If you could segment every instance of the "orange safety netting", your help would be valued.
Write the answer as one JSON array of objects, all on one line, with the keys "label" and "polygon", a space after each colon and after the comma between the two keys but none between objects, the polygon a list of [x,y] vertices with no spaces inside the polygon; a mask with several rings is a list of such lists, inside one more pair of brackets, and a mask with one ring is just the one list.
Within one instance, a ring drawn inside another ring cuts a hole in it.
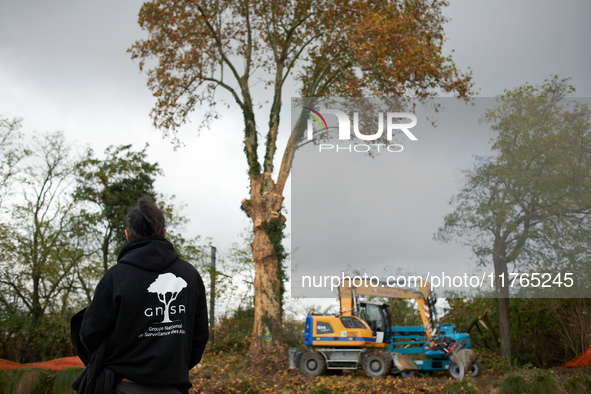
[{"label": "orange safety netting", "polygon": [[563,367],[574,367],[587,366],[591,366],[591,345],[589,348],[574,359],[567,363],[562,366]]},{"label": "orange safety netting", "polygon": [[10,370],[26,368],[40,368],[50,370],[61,370],[69,368],[84,368],[84,364],[79,357],[75,356],[76,357],[69,357],[57,359],[52,360],[43,362],[23,364],[3,359],[0,359],[0,370]]}]

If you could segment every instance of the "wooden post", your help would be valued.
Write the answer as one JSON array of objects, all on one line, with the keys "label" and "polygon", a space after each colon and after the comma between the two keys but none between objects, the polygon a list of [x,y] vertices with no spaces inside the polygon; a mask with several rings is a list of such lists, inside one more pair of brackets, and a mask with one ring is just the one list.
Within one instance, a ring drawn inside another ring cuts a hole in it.
[{"label": "wooden post", "polygon": [[209,340],[214,344],[214,333],[213,331],[215,323],[215,288],[216,266],[216,248],[210,245],[211,249],[211,272],[210,277],[211,281],[210,290],[210,317],[209,321],[210,325],[210,336]]}]

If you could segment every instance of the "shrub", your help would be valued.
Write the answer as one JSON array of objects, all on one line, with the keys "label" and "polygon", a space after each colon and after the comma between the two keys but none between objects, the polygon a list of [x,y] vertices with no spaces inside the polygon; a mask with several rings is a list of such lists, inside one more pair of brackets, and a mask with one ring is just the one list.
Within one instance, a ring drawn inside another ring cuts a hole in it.
[{"label": "shrub", "polygon": [[561,392],[561,387],[558,381],[552,373],[548,372],[540,372],[533,377],[530,388],[528,392],[535,394],[553,394]]},{"label": "shrub", "polygon": [[517,375],[509,375],[506,379],[495,383],[494,386],[499,388],[498,394],[519,394],[529,392],[527,383],[523,376]]},{"label": "shrub", "polygon": [[83,368],[68,368],[61,371],[59,371],[55,374],[55,378],[53,384],[53,394],[75,394],[75,391],[71,387],[72,383],[76,380],[83,370]]},{"label": "shrub", "polygon": [[9,370],[0,370],[0,387],[8,387],[9,383],[13,377],[15,373],[15,371]]},{"label": "shrub", "polygon": [[469,378],[466,378],[461,381],[454,381],[446,386],[441,392],[443,394],[477,394],[479,391],[475,385],[473,380]]},{"label": "shrub", "polygon": [[304,346],[304,336],[305,320],[300,318],[293,317],[289,317],[284,319],[283,329],[284,339],[287,347],[300,347]]},{"label": "shrub", "polygon": [[16,371],[5,390],[5,394],[18,394],[22,393],[37,394],[47,393],[51,392],[52,375],[49,371],[38,368],[23,368],[23,369]]},{"label": "shrub", "polygon": [[250,343],[252,329],[254,318],[254,308],[249,308],[243,309],[242,308],[235,310],[231,317],[224,316],[218,321],[214,330],[214,343],[207,344],[213,351],[227,350],[242,351],[247,349]]},{"label": "shrub", "polygon": [[582,374],[578,374],[572,376],[566,380],[563,386],[569,393],[587,394],[591,394],[591,376]]},{"label": "shrub", "polygon": [[[254,318],[254,307],[236,309],[230,317],[224,316],[219,319],[214,330],[214,343],[208,343],[209,348],[214,351],[246,351],[250,345],[251,336]],[[287,347],[299,347],[304,345],[304,328],[305,320],[289,317],[284,319],[283,328],[284,339]]]},{"label": "shrub", "polygon": [[56,315],[49,315],[34,323],[31,317],[17,314],[11,315],[0,322],[0,358],[23,363],[36,362],[75,355],[71,344],[70,331],[70,319],[73,313],[67,313]]},{"label": "shrub", "polygon": [[524,393],[539,394],[554,394],[564,392],[558,380],[552,372],[542,371],[538,371],[534,373],[529,373],[532,371],[528,372],[514,373],[503,380],[493,385],[499,388],[498,394],[520,394]]}]

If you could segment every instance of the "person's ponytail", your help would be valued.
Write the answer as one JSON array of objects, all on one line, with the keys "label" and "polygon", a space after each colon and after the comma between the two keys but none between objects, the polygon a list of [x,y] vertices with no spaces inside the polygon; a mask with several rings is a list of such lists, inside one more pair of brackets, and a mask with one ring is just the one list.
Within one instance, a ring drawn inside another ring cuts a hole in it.
[{"label": "person's ponytail", "polygon": [[130,240],[145,238],[155,236],[164,236],[165,224],[165,218],[163,213],[157,205],[152,200],[147,197],[142,197],[138,202],[137,206],[130,211],[127,216],[126,225]]}]

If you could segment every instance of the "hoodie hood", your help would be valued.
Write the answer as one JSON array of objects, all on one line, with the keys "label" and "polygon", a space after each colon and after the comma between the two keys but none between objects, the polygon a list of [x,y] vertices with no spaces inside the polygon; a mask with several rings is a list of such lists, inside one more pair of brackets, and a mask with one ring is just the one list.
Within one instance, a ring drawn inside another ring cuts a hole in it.
[{"label": "hoodie hood", "polygon": [[129,264],[148,271],[158,272],[167,268],[180,257],[174,250],[173,245],[167,240],[161,237],[151,237],[131,241],[124,245],[118,256],[118,263]]}]

